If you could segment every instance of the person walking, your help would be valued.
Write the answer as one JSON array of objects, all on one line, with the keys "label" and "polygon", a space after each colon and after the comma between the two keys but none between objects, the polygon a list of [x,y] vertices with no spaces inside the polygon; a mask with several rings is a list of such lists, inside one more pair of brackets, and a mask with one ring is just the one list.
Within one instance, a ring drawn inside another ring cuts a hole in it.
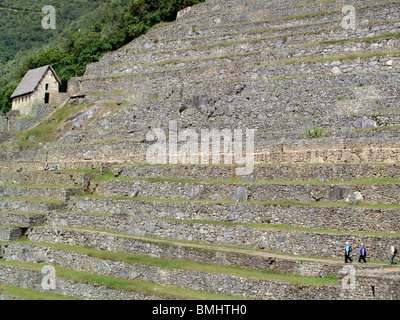
[{"label": "person walking", "polygon": [[395,248],[393,244],[392,243],[390,250],[390,265],[394,265],[395,263],[395,257],[397,253],[397,249]]},{"label": "person walking", "polygon": [[351,264],[353,261],[351,257],[350,256],[351,250],[352,252],[352,248],[349,244],[349,242],[346,242],[345,253],[345,263],[348,263],[349,260]]},{"label": "person walking", "polygon": [[367,256],[366,250],[363,243],[361,243],[360,254],[358,262],[361,263],[361,259],[365,264],[366,262],[366,254]]}]

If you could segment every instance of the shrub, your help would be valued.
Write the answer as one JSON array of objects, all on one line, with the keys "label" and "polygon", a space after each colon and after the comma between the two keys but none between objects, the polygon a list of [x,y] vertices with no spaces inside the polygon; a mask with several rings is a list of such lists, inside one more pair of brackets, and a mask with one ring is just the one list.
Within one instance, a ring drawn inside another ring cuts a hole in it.
[{"label": "shrub", "polygon": [[312,127],[313,128],[306,131],[306,135],[301,135],[301,138],[304,139],[312,139],[316,138],[329,137],[329,133],[327,130],[323,129],[316,125]]}]

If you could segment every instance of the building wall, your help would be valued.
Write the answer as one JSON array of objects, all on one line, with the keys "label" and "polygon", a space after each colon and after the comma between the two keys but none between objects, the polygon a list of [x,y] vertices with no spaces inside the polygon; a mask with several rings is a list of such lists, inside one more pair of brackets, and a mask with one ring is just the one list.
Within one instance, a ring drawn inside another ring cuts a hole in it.
[{"label": "building wall", "polygon": [[32,115],[32,105],[37,103],[41,104],[45,103],[45,97],[46,93],[49,94],[49,100],[47,104],[60,103],[59,92],[59,84],[55,78],[51,70],[48,70],[42,79],[37,88],[33,93],[19,97],[13,99],[12,109],[20,111],[21,115]]}]

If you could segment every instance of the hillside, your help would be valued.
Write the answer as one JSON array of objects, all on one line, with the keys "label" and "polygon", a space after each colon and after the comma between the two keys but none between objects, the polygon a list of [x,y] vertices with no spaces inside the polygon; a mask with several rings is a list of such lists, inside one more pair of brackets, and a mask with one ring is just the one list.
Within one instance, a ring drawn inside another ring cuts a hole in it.
[{"label": "hillside", "polygon": [[[36,127],[18,134],[0,145],[0,285],[7,297],[118,300],[400,300],[400,267],[389,264],[390,246],[400,247],[400,112],[400,23],[399,0],[353,0],[356,20],[353,30],[343,23],[346,14],[338,1],[279,0],[273,1],[209,0],[179,12],[175,21],[155,25],[144,34],[86,66],[84,75],[70,78],[68,84],[69,102]],[[43,268],[49,265],[55,270],[54,288],[42,287]],[[353,246],[353,264],[344,264],[344,250],[347,241]],[[367,263],[357,263],[361,243],[367,248]],[[57,173],[42,171],[46,164],[59,166]]]},{"label": "hillside", "polygon": [[[63,82],[62,90],[66,88],[67,82],[72,76],[82,76],[88,63],[97,61],[104,54],[120,47],[145,32],[156,23],[163,21],[170,21],[175,18],[177,11],[189,5],[201,2],[201,0],[181,0],[177,1],[167,0],[159,1],[155,3],[148,0],[118,0],[100,1],[96,0],[50,1],[34,1],[19,0],[17,1],[1,1],[0,6],[1,21],[0,32],[0,45],[2,49],[0,55],[0,110],[7,113],[11,107],[10,96],[23,76],[28,70],[51,64]],[[56,11],[56,30],[43,30],[42,25],[42,20],[45,16],[41,9],[46,5],[52,5]]]},{"label": "hillside", "polygon": [[[6,112],[10,109],[9,98],[18,83],[31,66],[27,59],[34,59],[35,56],[51,48],[58,48],[62,47],[66,39],[66,35],[70,32],[76,32],[80,29],[85,30],[89,30],[92,19],[89,19],[92,13],[97,11],[103,2],[95,0],[86,1],[76,0],[66,2],[57,0],[49,1],[28,1],[24,0],[12,1],[5,1],[0,2],[0,15],[1,19],[0,32],[0,74],[1,78],[0,87],[0,110]],[[43,30],[42,26],[42,19],[46,16],[42,12],[42,8],[47,5],[53,5],[56,9],[56,29]]]}]

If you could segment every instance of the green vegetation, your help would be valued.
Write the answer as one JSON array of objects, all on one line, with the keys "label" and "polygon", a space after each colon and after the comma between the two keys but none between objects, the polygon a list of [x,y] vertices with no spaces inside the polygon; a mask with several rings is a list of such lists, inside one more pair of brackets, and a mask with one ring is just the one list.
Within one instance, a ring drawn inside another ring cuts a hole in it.
[{"label": "green vegetation", "polygon": [[[92,0],[85,1],[77,0],[68,1],[54,0],[50,1],[44,0],[35,1],[19,0],[4,0],[0,7],[0,14],[2,18],[2,26],[0,26],[0,45],[2,49],[0,56],[0,111],[7,112],[11,107],[11,102],[9,98],[23,76],[28,70],[49,64],[53,66],[62,81],[62,88],[65,89],[68,80],[72,77],[84,75],[87,64],[98,61],[105,53],[115,50],[148,31],[155,24],[174,20],[178,11],[188,6],[202,2],[205,0],[110,0],[106,1]],[[55,6],[56,12],[57,30],[42,30],[41,22],[45,15],[41,13],[42,8],[49,4]]]},{"label": "green vegetation", "polygon": [[[85,107],[85,105],[65,105],[65,106],[56,110],[50,119],[42,122],[38,125],[32,129],[21,133],[16,136],[16,141],[19,141],[17,146],[21,149],[24,147],[34,146],[41,142],[48,142],[52,141],[56,138],[56,134],[62,132],[62,127],[65,121],[69,118],[74,115]],[[29,141],[29,137],[35,137],[34,141]]]},{"label": "green vegetation", "polygon": [[109,171],[102,176],[91,179],[98,182],[105,181],[145,181],[153,183],[162,182],[191,183],[210,183],[215,184],[219,183],[224,184],[304,184],[327,185],[340,185],[363,184],[379,184],[400,183],[400,178],[359,178],[345,181],[341,180],[334,180],[320,181],[319,179],[305,180],[292,180],[288,181],[270,180],[266,180],[246,181],[235,178],[227,178],[222,180],[208,179],[175,178],[167,178],[159,177],[155,178],[151,177],[145,178],[120,178],[113,175],[112,171]]},{"label": "green vegetation", "polygon": [[316,138],[329,137],[329,133],[327,130],[323,129],[318,126],[313,126],[313,128],[306,131],[306,135],[301,135],[301,138],[304,139],[312,139]]},{"label": "green vegetation", "polygon": [[[45,243],[46,246],[59,250],[69,251],[93,257],[115,261],[120,261],[128,263],[132,263],[169,269],[177,269],[197,271],[218,274],[225,274],[252,279],[268,280],[283,281],[299,285],[337,285],[337,277],[314,277],[282,273],[275,271],[264,270],[260,271],[256,270],[248,269],[236,266],[229,266],[217,265],[210,263],[204,263],[187,260],[180,260],[164,258],[157,258],[142,254],[132,254],[121,252],[102,251],[87,247],[83,247],[61,244]],[[37,245],[37,243],[26,241],[19,241],[25,243],[31,243]]]},{"label": "green vegetation", "polygon": [[[67,278],[76,281],[87,283],[92,283],[114,289],[140,293],[148,295],[152,295],[184,299],[205,300],[237,300],[241,298],[217,294],[176,287],[170,286],[159,285],[149,281],[139,280],[130,280],[109,276],[100,275],[82,271],[77,271],[62,267],[55,266],[57,277]],[[8,261],[0,260],[1,265],[11,266],[33,270],[40,270],[46,265],[42,264],[26,263],[16,261]]]},{"label": "green vegetation", "polygon": [[4,285],[0,285],[0,290],[3,290],[3,295],[8,296],[19,298],[25,300],[33,300],[37,301],[44,300],[48,301],[51,300],[78,300],[78,299],[71,297],[64,296],[56,294],[38,292],[30,289],[23,288]]},{"label": "green vegetation", "polygon": [[220,225],[233,226],[246,226],[250,228],[258,229],[275,230],[293,232],[323,233],[328,234],[343,234],[343,233],[355,235],[368,235],[380,237],[387,236],[400,236],[400,231],[394,233],[376,232],[347,231],[332,229],[321,229],[302,227],[298,227],[290,225],[285,225],[279,224],[275,225],[267,224],[245,223],[224,221],[198,220],[169,219],[159,219],[159,220],[172,222],[192,224]]},{"label": "green vegetation", "polygon": [[[400,209],[400,204],[365,203],[361,202],[356,205],[351,204],[346,202],[324,202],[320,201],[308,202],[301,202],[292,200],[276,201],[257,201],[249,200],[251,201],[239,202],[242,204],[246,204],[270,206],[298,206],[321,207],[345,207],[358,208],[381,209]],[[206,199],[198,200],[176,199],[166,198],[153,198],[133,197],[129,197],[120,195],[112,196],[106,196],[94,194],[86,194],[74,196],[78,199],[87,198],[93,199],[114,200],[118,201],[129,200],[141,201],[170,203],[181,202],[204,203],[227,203],[238,204],[238,202],[234,200],[229,199],[215,200]]]},{"label": "green vegetation", "polygon": [[7,200],[5,199],[16,201],[20,201],[37,202],[46,203],[57,204],[61,204],[64,202],[61,200],[47,199],[31,198],[27,198],[9,197],[0,197],[0,200]]}]

